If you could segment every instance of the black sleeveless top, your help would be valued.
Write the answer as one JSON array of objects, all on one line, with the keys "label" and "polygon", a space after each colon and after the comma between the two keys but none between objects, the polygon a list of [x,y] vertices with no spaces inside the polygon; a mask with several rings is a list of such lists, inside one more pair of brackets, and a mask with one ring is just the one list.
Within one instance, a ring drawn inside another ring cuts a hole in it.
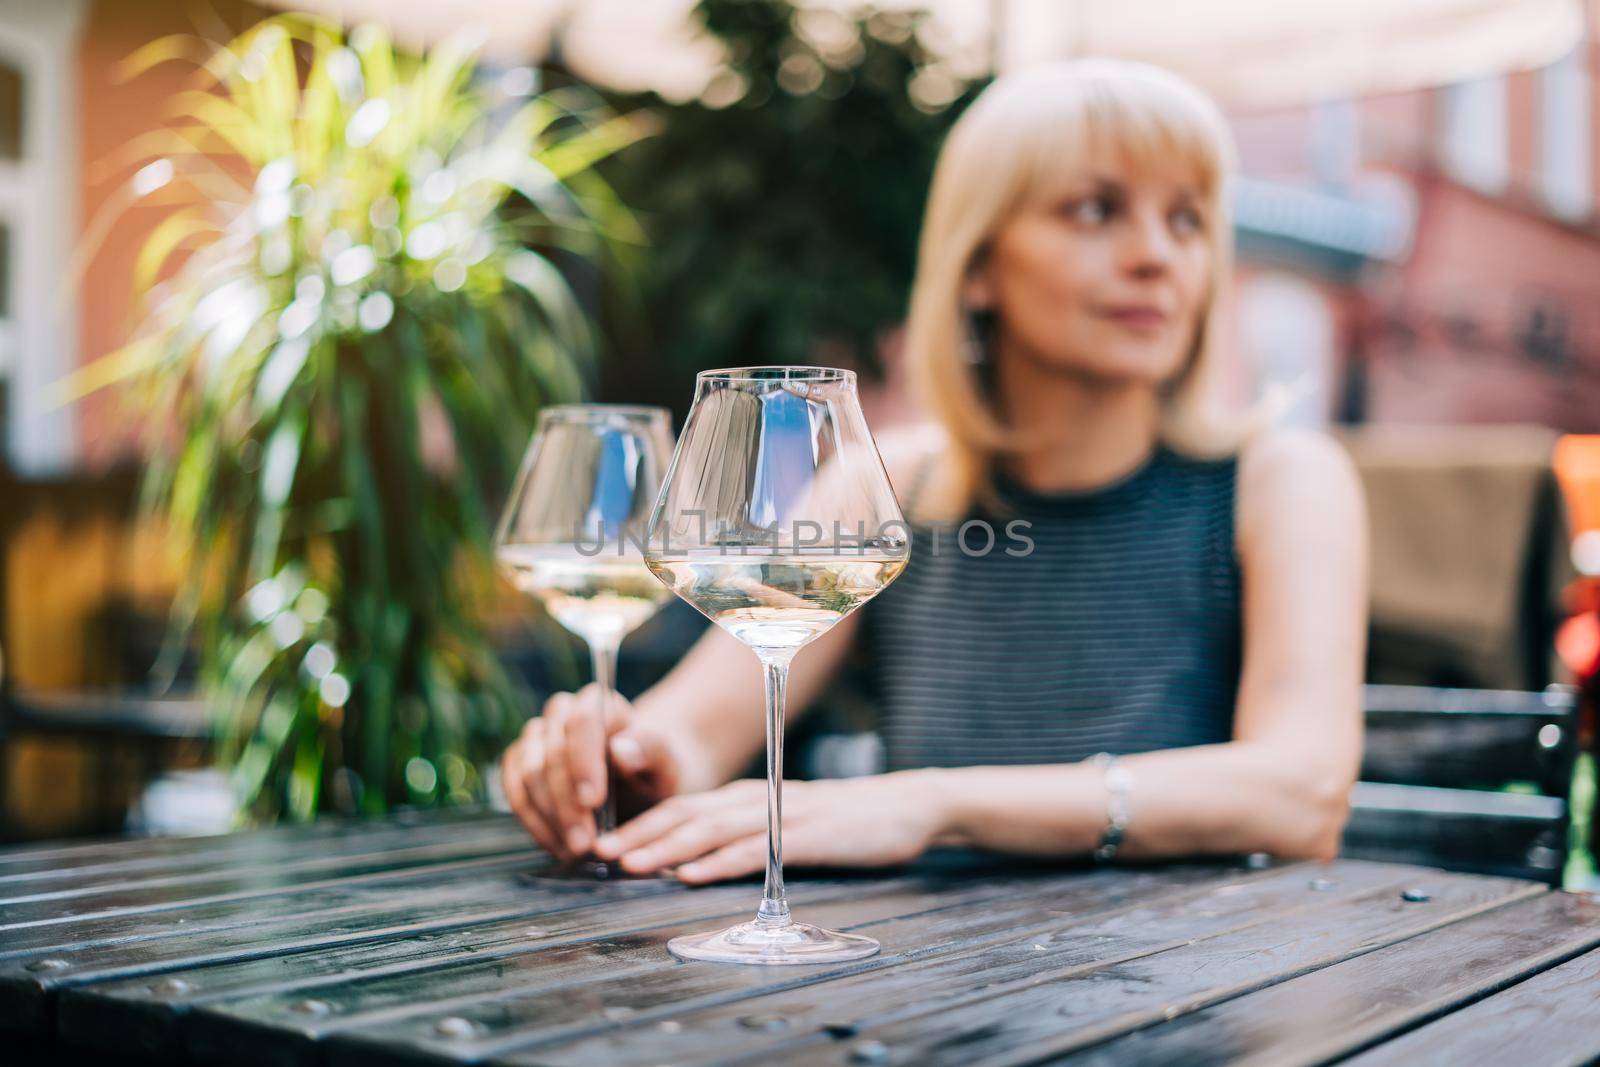
[{"label": "black sleeveless top", "polygon": [[1240,569],[1234,546],[1235,459],[1199,461],[1159,448],[1143,466],[1115,483],[1082,493],[1038,494],[1002,476],[996,488],[1007,509],[998,516],[974,512],[994,530],[994,547],[979,524],[963,528],[914,526],[910,562],[898,580],[869,605],[864,623],[872,681],[878,692],[885,768],[1072,762],[1101,751],[1129,753],[1230,740],[1241,655]]}]

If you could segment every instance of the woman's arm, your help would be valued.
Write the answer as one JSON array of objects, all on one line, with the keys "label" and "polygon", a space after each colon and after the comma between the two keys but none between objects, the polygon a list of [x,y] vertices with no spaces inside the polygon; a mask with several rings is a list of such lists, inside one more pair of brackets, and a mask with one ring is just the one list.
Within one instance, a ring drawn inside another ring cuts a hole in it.
[{"label": "woman's arm", "polygon": [[[1131,820],[1120,853],[1132,857],[1264,851],[1282,857],[1331,858],[1337,851],[1360,758],[1362,730],[1361,696],[1367,604],[1365,511],[1359,481],[1346,455],[1330,439],[1306,433],[1275,432],[1252,444],[1241,457],[1236,536],[1243,574],[1244,657],[1232,742],[1127,756],[1121,761],[1131,774]],[[1078,764],[1025,767],[978,767],[907,772],[921,780],[907,784],[944,804],[937,840],[1030,854],[1083,853],[1095,847],[1106,824],[1106,790],[1099,767]]]}]

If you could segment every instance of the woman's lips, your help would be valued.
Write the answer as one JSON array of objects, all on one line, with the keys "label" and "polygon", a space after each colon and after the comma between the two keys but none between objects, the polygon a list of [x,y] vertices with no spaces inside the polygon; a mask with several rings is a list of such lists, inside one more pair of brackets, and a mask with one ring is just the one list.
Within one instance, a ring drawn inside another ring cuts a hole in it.
[{"label": "woman's lips", "polygon": [[1125,326],[1147,330],[1161,327],[1167,322],[1168,316],[1162,309],[1149,306],[1129,306],[1117,308],[1108,308],[1102,311],[1103,316]]}]

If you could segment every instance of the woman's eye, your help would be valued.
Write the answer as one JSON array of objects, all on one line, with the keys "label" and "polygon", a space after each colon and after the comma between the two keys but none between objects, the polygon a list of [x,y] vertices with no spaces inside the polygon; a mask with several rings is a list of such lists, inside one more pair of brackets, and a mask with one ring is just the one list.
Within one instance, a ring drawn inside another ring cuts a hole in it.
[{"label": "woman's eye", "polygon": [[1199,211],[1193,208],[1186,207],[1176,210],[1172,216],[1172,224],[1176,232],[1186,235],[1198,234],[1204,230],[1204,221]]},{"label": "woman's eye", "polygon": [[1096,196],[1074,201],[1068,205],[1068,213],[1075,221],[1094,224],[1103,223],[1113,215],[1113,206],[1108,197]]}]

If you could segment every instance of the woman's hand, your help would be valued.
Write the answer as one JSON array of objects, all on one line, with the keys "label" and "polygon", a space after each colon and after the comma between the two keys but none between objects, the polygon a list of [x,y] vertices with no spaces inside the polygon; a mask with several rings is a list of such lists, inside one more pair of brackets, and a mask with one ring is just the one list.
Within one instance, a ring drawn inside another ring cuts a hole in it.
[{"label": "woman's hand", "polygon": [[520,737],[501,756],[501,780],[511,811],[541,845],[561,859],[570,859],[591,849],[597,831],[592,810],[604,801],[609,782],[608,766],[615,768],[619,819],[645,809],[678,791],[683,766],[668,736],[638,714],[621,694],[609,693],[604,726],[601,719],[600,689],[592,684],[576,693],[557,693],[548,700],[541,715],[528,721]]},{"label": "woman's hand", "polygon": [[[914,771],[857,778],[783,783],[783,854],[785,862],[799,865],[874,866],[902,863],[918,856],[944,832],[943,804],[926,776]],[[766,781],[748,778],[705,792],[671,796],[598,841],[595,851],[602,859],[618,859],[626,872],[647,873],[675,868],[675,875],[685,883],[703,884],[763,870],[766,862]]]}]

